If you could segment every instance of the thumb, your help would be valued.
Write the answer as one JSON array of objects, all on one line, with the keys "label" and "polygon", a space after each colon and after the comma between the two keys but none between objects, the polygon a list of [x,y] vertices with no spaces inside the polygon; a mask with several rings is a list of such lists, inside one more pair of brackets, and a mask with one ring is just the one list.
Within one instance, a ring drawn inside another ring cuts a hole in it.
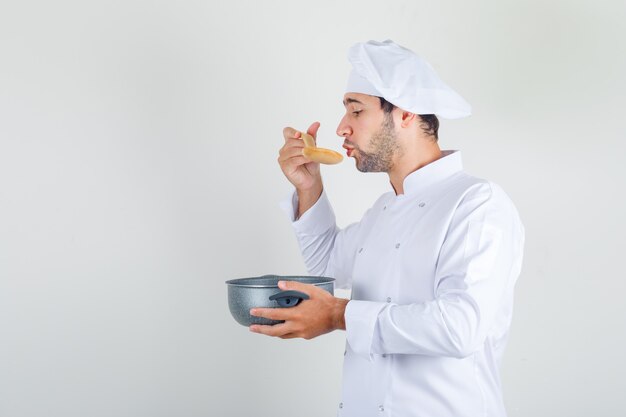
[{"label": "thumb", "polygon": [[307,133],[311,135],[312,137],[316,139],[317,132],[320,126],[320,124],[319,122],[315,122],[311,124],[311,126],[307,129]]}]

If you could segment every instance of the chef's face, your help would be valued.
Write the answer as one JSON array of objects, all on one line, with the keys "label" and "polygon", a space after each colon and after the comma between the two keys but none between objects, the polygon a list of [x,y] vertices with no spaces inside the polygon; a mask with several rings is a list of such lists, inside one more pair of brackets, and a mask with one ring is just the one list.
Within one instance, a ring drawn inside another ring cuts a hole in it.
[{"label": "chef's face", "polygon": [[400,151],[397,139],[392,113],[385,113],[382,108],[378,97],[356,93],[345,93],[343,101],[346,111],[337,128],[337,134],[345,139],[343,146],[347,151],[347,156],[355,158],[357,169],[362,172],[388,172],[392,169],[395,157]]}]

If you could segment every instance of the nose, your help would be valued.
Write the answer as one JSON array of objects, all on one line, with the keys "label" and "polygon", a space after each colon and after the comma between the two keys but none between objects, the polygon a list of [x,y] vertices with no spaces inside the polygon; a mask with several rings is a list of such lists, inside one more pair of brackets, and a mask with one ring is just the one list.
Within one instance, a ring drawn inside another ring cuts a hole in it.
[{"label": "nose", "polygon": [[344,116],[341,120],[337,128],[336,133],[339,136],[344,137],[344,138],[349,136],[352,134],[352,130],[348,123],[346,121],[346,116]]}]

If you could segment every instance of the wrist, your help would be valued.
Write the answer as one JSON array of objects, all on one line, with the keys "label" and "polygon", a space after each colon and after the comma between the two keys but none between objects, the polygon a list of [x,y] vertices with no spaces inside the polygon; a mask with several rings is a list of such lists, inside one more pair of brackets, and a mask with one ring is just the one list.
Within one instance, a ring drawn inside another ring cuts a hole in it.
[{"label": "wrist", "polygon": [[320,183],[315,186],[305,189],[296,189],[297,194],[298,198],[298,211],[296,217],[298,219],[310,208],[318,201],[323,192],[323,187],[321,183]]},{"label": "wrist", "polygon": [[345,312],[347,305],[350,300],[341,298],[335,298],[335,302],[333,316],[333,330],[346,330],[345,319]]},{"label": "wrist", "polygon": [[314,196],[319,197],[319,196],[323,190],[323,185],[320,177],[320,180],[315,182],[309,186],[303,187],[304,186],[295,187],[298,195],[303,197],[310,196]]}]

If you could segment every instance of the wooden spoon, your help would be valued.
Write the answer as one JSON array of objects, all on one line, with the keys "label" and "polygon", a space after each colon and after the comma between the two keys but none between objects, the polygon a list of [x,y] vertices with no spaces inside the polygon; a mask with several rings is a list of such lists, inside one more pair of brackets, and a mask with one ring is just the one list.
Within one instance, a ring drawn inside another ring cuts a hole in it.
[{"label": "wooden spoon", "polygon": [[304,142],[305,146],[302,151],[302,155],[306,158],[312,161],[324,164],[337,164],[343,160],[343,156],[339,153],[335,151],[327,149],[321,148],[316,147],[314,138],[307,133],[301,131],[301,136]]}]

